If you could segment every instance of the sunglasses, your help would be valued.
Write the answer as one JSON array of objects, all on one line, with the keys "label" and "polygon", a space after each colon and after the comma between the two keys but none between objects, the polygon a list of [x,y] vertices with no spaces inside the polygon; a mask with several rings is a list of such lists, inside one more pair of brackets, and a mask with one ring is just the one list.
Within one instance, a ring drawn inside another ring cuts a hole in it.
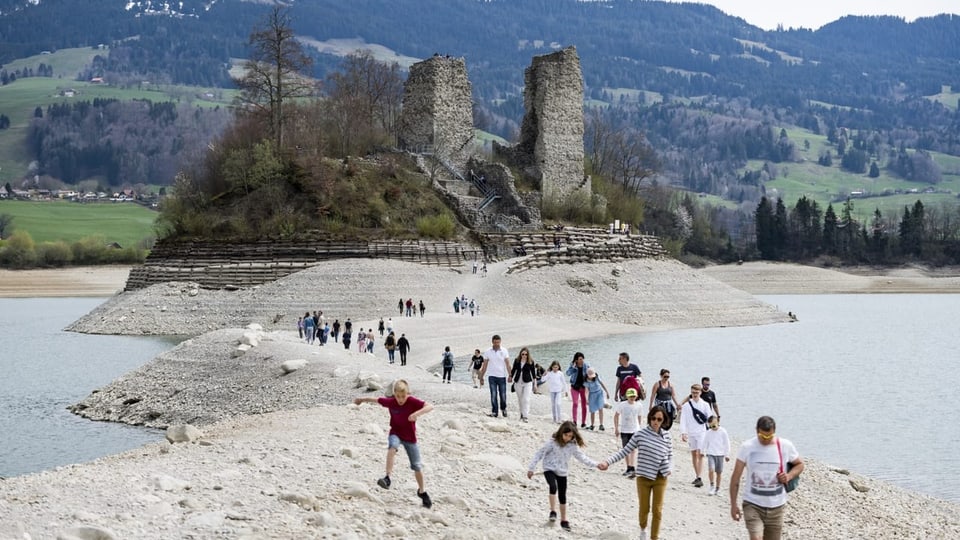
[{"label": "sunglasses", "polygon": [[663,422],[665,418],[661,417],[654,417],[649,420],[652,422]]},{"label": "sunglasses", "polygon": [[758,431],[758,436],[761,440],[768,441],[773,439],[775,435],[775,433],[766,434],[760,433]]},{"label": "sunglasses", "polygon": [[661,378],[665,379],[669,379],[670,377],[670,375],[665,375]]}]

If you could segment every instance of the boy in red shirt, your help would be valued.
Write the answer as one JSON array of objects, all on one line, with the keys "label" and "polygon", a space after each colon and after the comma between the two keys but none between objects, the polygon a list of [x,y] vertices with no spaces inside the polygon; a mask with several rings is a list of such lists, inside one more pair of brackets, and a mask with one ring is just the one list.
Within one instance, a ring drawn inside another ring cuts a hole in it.
[{"label": "boy in red shirt", "polygon": [[409,395],[409,385],[404,379],[398,379],[393,386],[393,397],[358,397],[353,401],[357,405],[376,402],[390,411],[390,432],[388,438],[388,448],[386,460],[386,476],[376,481],[381,488],[388,489],[391,484],[390,475],[394,465],[395,456],[399,447],[403,445],[415,475],[418,488],[417,492],[422,501],[423,506],[430,509],[432,502],[424,487],[424,478],[422,472],[422,463],[416,436],[416,420],[421,416],[434,410],[431,404]]}]

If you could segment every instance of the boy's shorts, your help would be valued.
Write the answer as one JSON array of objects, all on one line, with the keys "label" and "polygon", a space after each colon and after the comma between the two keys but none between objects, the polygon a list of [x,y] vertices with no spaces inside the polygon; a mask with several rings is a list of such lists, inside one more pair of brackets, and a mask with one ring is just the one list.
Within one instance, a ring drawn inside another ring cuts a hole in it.
[{"label": "boy's shorts", "polygon": [[718,473],[722,473],[723,469],[724,460],[725,456],[719,455],[707,455],[708,465],[708,470],[714,472]]},{"label": "boy's shorts", "polygon": [[398,448],[402,445],[405,450],[409,460],[411,469],[415,471],[422,471],[422,463],[418,443],[413,443],[402,441],[397,435],[389,435],[388,440],[388,449]]},{"label": "boy's shorts", "polygon": [[634,434],[635,433],[625,433],[621,432],[620,435],[622,446],[623,447],[625,447],[630,440]]}]

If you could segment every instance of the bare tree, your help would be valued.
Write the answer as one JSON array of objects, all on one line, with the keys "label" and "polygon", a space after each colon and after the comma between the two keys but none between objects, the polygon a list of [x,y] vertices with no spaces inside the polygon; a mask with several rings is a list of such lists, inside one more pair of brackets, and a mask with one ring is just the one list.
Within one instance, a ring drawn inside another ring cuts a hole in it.
[{"label": "bare tree", "polygon": [[586,134],[588,153],[594,172],[612,179],[623,187],[624,191],[636,195],[639,191],[640,183],[657,172],[661,165],[656,153],[647,141],[642,132],[626,127],[615,127],[611,115],[605,114],[597,108],[588,112]]},{"label": "bare tree", "polygon": [[13,221],[14,219],[12,215],[7,213],[0,213],[0,239],[7,238],[13,229]]},{"label": "bare tree", "polygon": [[353,52],[346,57],[341,71],[331,74],[328,79],[329,95],[329,118],[335,122],[337,131],[341,139],[341,151],[347,153],[366,149],[360,148],[390,137],[395,137],[403,90],[403,80],[397,62],[389,64],[376,60],[368,50]]},{"label": "bare tree", "polygon": [[315,83],[306,75],[313,64],[311,59],[305,55],[290,26],[290,18],[287,9],[280,6],[274,6],[260,26],[254,29],[249,38],[250,57],[244,64],[244,75],[234,80],[240,90],[238,99],[242,111],[252,112],[269,120],[270,133],[278,151],[284,149],[284,102],[291,99],[309,96],[315,93]]}]

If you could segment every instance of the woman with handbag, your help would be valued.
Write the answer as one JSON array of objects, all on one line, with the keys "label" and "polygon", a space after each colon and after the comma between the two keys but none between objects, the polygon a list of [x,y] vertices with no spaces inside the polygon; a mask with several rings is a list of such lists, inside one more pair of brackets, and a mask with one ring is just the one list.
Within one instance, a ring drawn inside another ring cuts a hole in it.
[{"label": "woman with handbag", "polygon": [[536,387],[536,366],[529,352],[528,348],[523,347],[514,362],[511,373],[513,381],[514,388],[518,398],[520,413],[520,419],[523,423],[528,421],[531,397]]}]

